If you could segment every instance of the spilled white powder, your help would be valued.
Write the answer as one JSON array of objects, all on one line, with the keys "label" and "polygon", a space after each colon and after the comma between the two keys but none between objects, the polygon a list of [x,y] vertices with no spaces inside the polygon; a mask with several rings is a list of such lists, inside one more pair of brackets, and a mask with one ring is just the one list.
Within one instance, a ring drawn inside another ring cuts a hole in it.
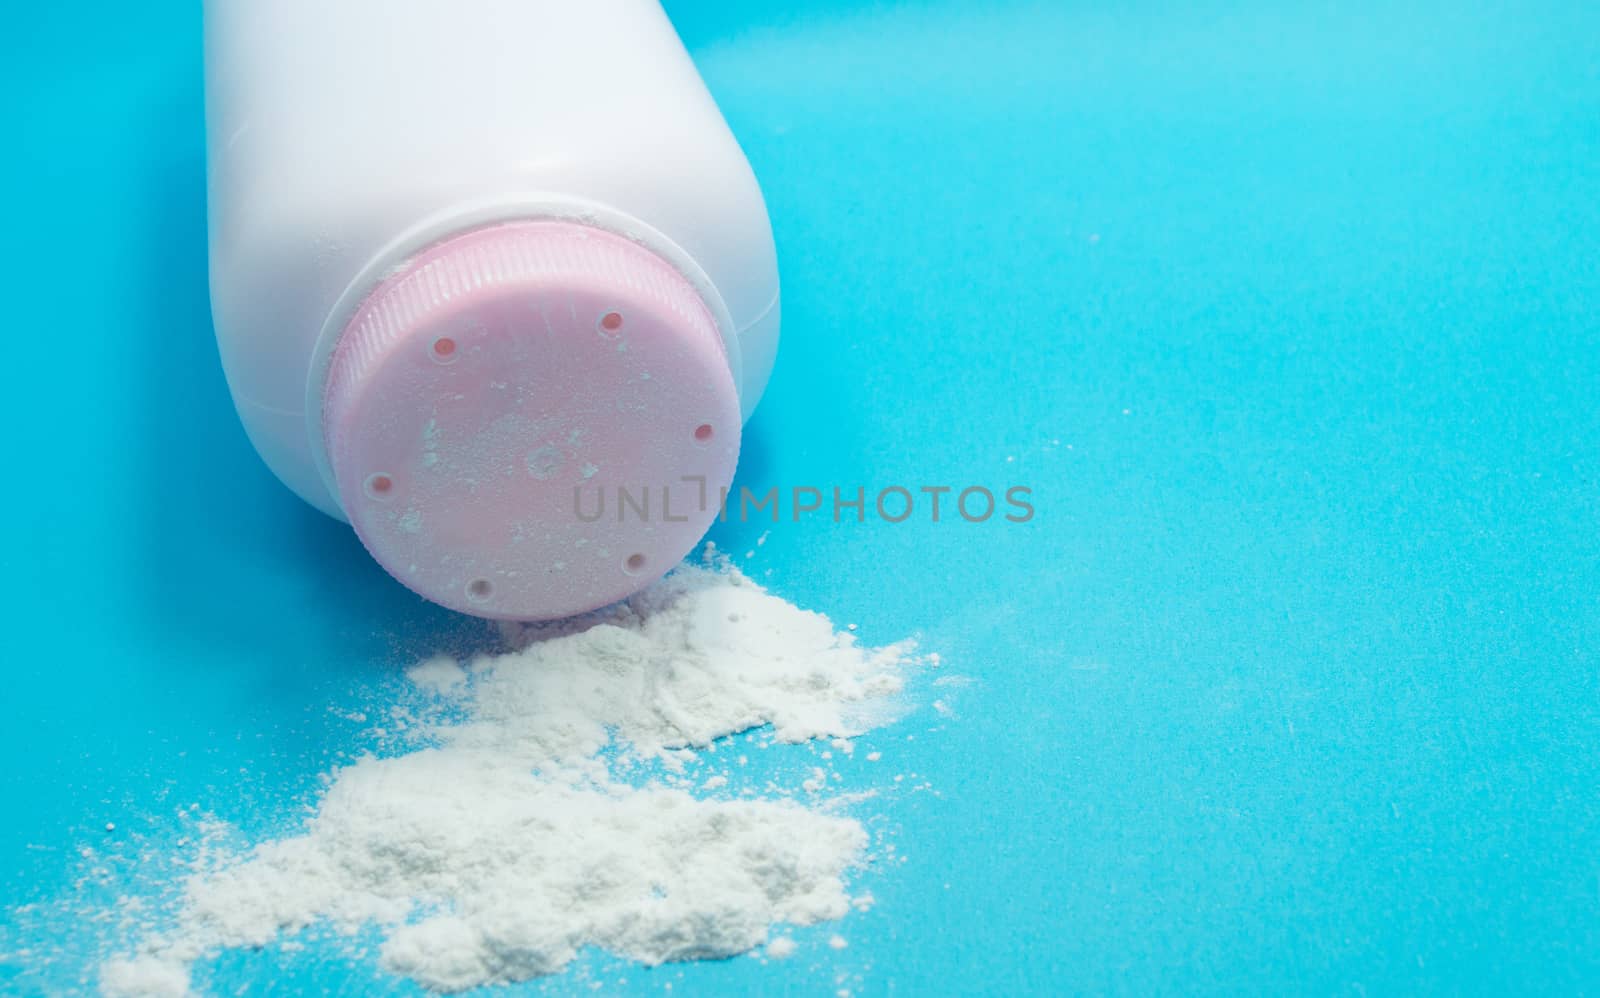
[{"label": "spilled white powder", "polygon": [[795,953],[797,946],[793,939],[785,936],[773,939],[765,948],[765,955],[771,959],[787,959]]},{"label": "spilled white powder", "polygon": [[[257,844],[188,877],[173,921],[101,968],[100,986],[111,995],[186,995],[192,962],[223,948],[261,946],[286,933],[324,922],[344,930],[379,926],[381,966],[435,990],[450,991],[555,973],[590,945],[645,964],[729,956],[763,946],[772,958],[793,953],[793,939],[768,936],[773,925],[811,925],[870,905],[870,895],[850,897],[845,878],[863,857],[868,837],[858,820],[787,799],[721,799],[694,796],[692,781],[669,779],[718,738],[765,725],[776,742],[853,737],[891,718],[911,645],[865,650],[821,615],[796,608],[734,571],[687,567],[624,604],[573,622],[508,630],[518,650],[465,663],[431,658],[407,674],[418,693],[448,709],[426,728],[429,744],[392,758],[367,757],[334,772],[301,833]],[[827,782],[818,769],[805,784],[808,802]],[[670,778],[628,782],[628,775],[663,768]],[[726,785],[717,775],[698,784],[706,792]]]}]

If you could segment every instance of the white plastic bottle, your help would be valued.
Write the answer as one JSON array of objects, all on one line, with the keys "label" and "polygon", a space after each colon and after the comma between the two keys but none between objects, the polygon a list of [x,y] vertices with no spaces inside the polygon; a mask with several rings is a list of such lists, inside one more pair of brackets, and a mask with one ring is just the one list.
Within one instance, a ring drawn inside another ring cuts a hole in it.
[{"label": "white plastic bottle", "polygon": [[776,350],[779,315],[775,254],[763,199],[744,157],[657,0],[207,0],[205,8],[212,304],[220,351],[237,408],[255,446],[276,474],[307,501],[350,522],[380,564],[427,599],[482,617],[551,619],[607,604],[658,578],[694,546],[712,521],[737,460],[741,429],[765,387]]}]

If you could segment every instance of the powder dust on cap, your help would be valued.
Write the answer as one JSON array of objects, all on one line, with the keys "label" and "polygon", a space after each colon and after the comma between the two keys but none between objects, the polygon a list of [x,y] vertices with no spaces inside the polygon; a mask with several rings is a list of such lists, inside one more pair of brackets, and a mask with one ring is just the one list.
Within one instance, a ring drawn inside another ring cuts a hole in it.
[{"label": "powder dust on cap", "polygon": [[694,287],[666,261],[623,237],[569,221],[529,221],[491,226],[451,238],[418,255],[367,298],[342,335],[331,360],[324,405],[324,436],[342,507],[369,552],[398,580],[430,600],[473,615],[510,620],[561,618],[615,602],[659,577],[691,550],[718,513],[721,490],[731,481],[740,444],[740,404],[716,323]]}]

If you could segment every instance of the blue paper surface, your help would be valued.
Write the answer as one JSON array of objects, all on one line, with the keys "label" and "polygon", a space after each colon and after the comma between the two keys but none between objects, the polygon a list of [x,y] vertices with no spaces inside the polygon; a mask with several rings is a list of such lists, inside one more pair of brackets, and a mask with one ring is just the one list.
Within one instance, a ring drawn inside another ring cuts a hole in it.
[{"label": "blue paper surface", "polygon": [[[873,910],[799,932],[796,958],[637,968],[596,954],[529,992],[833,994],[1295,991],[1348,994],[1592,990],[1600,986],[1600,692],[1597,687],[1600,327],[1600,6],[1573,2],[1230,3],[712,4],[669,5],[764,185],[780,249],[786,326],[776,378],[747,435],[739,481],[752,487],[1029,486],[1033,520],[727,523],[711,536],[772,590],[886,643],[912,633],[973,685],[873,736],[883,769],[853,768],[848,790],[913,772],[939,792],[889,793],[860,807],[908,859],[860,873]],[[0,37],[7,233],[0,247],[9,379],[3,396],[4,694],[0,699],[0,898],[9,906],[71,895],[82,848],[130,848],[193,801],[255,834],[290,829],[324,773],[361,745],[340,708],[383,688],[421,652],[474,640],[479,625],[422,603],[377,569],[348,530],[300,503],[259,464],[233,415],[210,331],[206,282],[200,22],[197,5],[88,3],[19,8]],[[226,955],[197,968],[196,982],[214,993],[413,993],[412,986],[318,946]],[[70,967],[33,972],[71,937],[27,938],[13,912],[0,921],[38,957],[0,967],[0,988],[27,994],[72,985]]]}]

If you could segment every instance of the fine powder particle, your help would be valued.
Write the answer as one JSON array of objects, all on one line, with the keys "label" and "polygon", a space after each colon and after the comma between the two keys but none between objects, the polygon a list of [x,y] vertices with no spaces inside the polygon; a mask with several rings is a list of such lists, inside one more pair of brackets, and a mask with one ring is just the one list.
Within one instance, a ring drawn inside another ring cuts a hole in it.
[{"label": "fine powder particle", "polygon": [[792,937],[783,936],[774,939],[766,945],[765,954],[772,959],[786,959],[795,953],[797,946]]},{"label": "fine powder particle", "polygon": [[378,925],[381,966],[441,992],[559,972],[583,947],[594,946],[645,964],[730,956],[765,945],[771,957],[793,952],[788,937],[769,938],[769,927],[837,919],[871,901],[849,897],[845,878],[862,860],[868,839],[858,820],[791,800],[695,796],[727,781],[673,778],[716,739],[766,725],[777,743],[853,737],[891,719],[912,644],[865,650],[823,617],[775,597],[733,569],[686,567],[623,604],[571,622],[513,629],[517,650],[464,663],[434,657],[407,674],[416,692],[439,707],[421,746],[389,758],[367,757],[335,771],[301,834],[255,845],[188,877],[173,922],[101,968],[100,986],[111,995],[187,994],[191,963],[222,948],[261,946],[283,934],[323,922],[345,931]]}]

